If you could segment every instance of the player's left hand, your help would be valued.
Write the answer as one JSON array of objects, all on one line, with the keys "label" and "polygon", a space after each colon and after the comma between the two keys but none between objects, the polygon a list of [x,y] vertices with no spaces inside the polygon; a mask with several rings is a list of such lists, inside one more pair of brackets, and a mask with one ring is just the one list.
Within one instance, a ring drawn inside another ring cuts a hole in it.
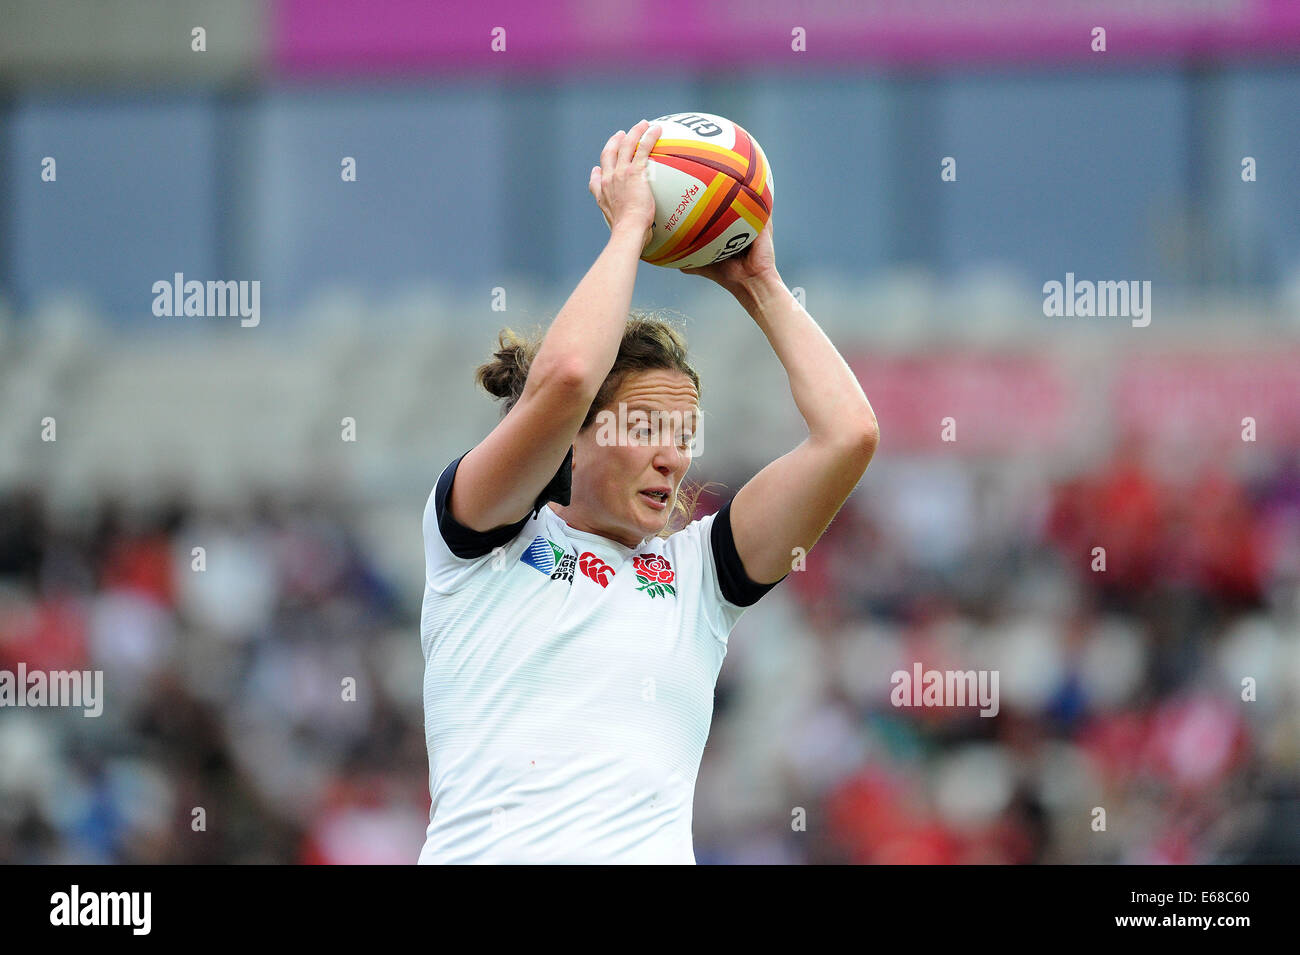
[{"label": "player's left hand", "polygon": [[741,253],[724,260],[706,266],[680,269],[683,274],[698,275],[711,279],[730,291],[735,291],[756,280],[776,275],[772,218],[767,223],[754,241]]}]

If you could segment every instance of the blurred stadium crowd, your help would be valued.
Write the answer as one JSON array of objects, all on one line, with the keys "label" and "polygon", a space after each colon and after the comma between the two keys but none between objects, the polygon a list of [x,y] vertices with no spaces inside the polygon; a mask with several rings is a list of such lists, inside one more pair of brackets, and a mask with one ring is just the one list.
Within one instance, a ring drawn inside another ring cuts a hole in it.
[{"label": "blurred stadium crowd", "polygon": [[[1062,479],[1017,463],[948,467],[889,460],[883,455],[806,563],[745,616],[732,634],[697,790],[694,829],[699,862],[1300,862],[1300,456],[1285,449],[1248,474],[1213,462],[1171,483],[1132,446]],[[367,542],[365,505],[343,494],[252,490],[239,503],[215,506],[184,489],[138,501],[103,493],[73,518],[52,507],[47,488],[31,483],[0,494],[0,669],[103,669],[107,704],[98,719],[75,710],[17,709],[0,714],[0,862],[414,862],[429,808],[421,711],[417,589],[390,573]],[[985,720],[969,709],[896,709],[889,704],[890,674],[915,662],[942,669],[995,668],[1001,672],[1001,714]],[[716,508],[748,476],[731,470],[701,502],[701,514]],[[1096,541],[1107,543],[1106,572],[1089,569]],[[1258,682],[1256,702],[1241,702],[1243,677]],[[194,571],[196,541],[205,547],[206,570]],[[417,498],[408,531],[418,554]],[[346,679],[356,680],[355,702],[343,699]]]},{"label": "blurred stadium crowd", "polygon": [[[879,493],[868,479],[813,553],[806,572],[787,579],[794,601],[784,626],[765,617],[766,633],[735,632],[721,691],[726,705],[701,771],[701,860],[913,863],[1082,863],[1293,862],[1300,858],[1300,627],[1300,459],[1286,454],[1249,482],[1213,466],[1177,485],[1158,479],[1137,455],[1121,455],[1084,473],[1033,488],[1013,479],[980,491],[970,470],[954,470],[946,480]],[[1001,713],[987,721],[970,709],[895,709],[884,691],[890,672],[910,669],[914,660],[939,669],[997,668],[1001,677]],[[735,800],[749,789],[764,733],[781,740],[746,840],[737,836]],[[936,512],[967,530],[955,548],[937,538],[896,533],[890,514]],[[794,806],[808,807],[810,839],[785,832]],[[1099,539],[1109,542],[1106,572],[1091,571],[1089,551]],[[1261,687],[1258,702],[1241,703],[1241,680],[1250,675]],[[1094,807],[1105,809],[1105,832],[1093,830]]]}]

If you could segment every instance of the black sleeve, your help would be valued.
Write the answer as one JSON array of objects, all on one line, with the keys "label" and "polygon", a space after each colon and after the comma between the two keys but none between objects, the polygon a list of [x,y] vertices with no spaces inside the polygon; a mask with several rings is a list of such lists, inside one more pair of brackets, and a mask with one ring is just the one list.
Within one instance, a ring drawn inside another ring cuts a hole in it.
[{"label": "black sleeve", "polygon": [[559,471],[535,501],[532,513],[513,523],[482,532],[471,529],[457,521],[451,513],[447,504],[458,466],[464,454],[451,463],[441,475],[435,489],[435,506],[439,531],[452,554],[463,559],[471,559],[483,556],[514,539],[531,517],[535,517],[548,500],[553,500],[566,505],[571,501],[571,472],[573,448],[571,447]]},{"label": "black sleeve", "polygon": [[721,591],[724,597],[732,604],[745,607],[755,604],[760,598],[788,576],[767,584],[758,584],[748,577],[736,549],[730,519],[731,501],[728,501],[717,514],[711,527],[710,542]]}]

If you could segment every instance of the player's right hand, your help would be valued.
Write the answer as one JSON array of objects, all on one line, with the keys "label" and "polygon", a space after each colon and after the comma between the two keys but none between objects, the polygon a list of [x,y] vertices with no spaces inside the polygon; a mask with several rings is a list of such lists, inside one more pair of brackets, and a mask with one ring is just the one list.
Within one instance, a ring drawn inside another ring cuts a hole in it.
[{"label": "player's right hand", "polygon": [[600,165],[592,168],[589,179],[589,187],[611,231],[626,229],[645,234],[641,249],[647,246],[651,238],[655,212],[654,198],[647,176],[648,155],[662,132],[662,127],[643,119],[629,131],[617,131],[607,142],[600,155]]}]

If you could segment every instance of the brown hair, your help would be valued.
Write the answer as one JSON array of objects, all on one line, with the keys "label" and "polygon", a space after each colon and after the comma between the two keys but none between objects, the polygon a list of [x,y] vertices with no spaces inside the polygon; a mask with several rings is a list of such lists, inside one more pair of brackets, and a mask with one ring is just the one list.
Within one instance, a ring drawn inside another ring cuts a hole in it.
[{"label": "brown hair", "polygon": [[[615,360],[587,413],[580,429],[585,430],[596,420],[597,415],[609,405],[629,374],[641,371],[663,369],[681,372],[691,380],[698,394],[702,393],[698,374],[688,361],[686,340],[673,322],[652,310],[631,309]],[[492,359],[476,368],[475,379],[489,394],[503,401],[502,418],[510,411],[522,395],[530,366],[540,346],[544,334],[540,328],[525,337],[506,327],[499,334],[497,347]],[[704,485],[695,485],[684,480],[674,506],[674,518],[680,517],[683,526],[691,521]],[[673,533],[671,519],[659,536],[666,537]]]}]

